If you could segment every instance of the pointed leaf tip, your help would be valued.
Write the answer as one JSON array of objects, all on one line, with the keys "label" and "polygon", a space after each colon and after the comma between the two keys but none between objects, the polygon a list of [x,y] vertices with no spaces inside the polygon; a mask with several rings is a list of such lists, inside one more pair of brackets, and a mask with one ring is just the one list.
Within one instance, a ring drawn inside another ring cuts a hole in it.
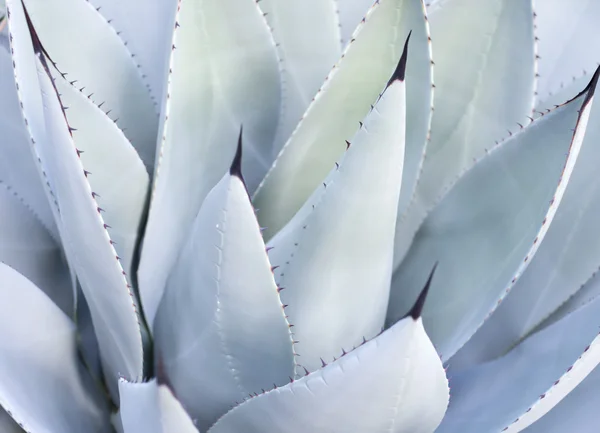
[{"label": "pointed leaf tip", "polygon": [[416,321],[421,315],[429,290],[431,283],[437,267],[438,263],[436,262],[433,267],[431,271],[427,281],[425,285],[412,308],[404,317],[405,318],[411,316]]},{"label": "pointed leaf tip", "polygon": [[405,77],[406,66],[407,62],[408,48],[409,41],[412,33],[412,30],[410,30],[404,45],[403,51],[397,66],[395,70],[387,84],[386,88],[390,86],[396,80],[400,81],[404,81]]},{"label": "pointed leaf tip", "polygon": [[243,126],[241,126],[240,131],[236,153],[232,162],[230,169],[230,174],[239,178],[243,181],[242,170],[242,140]]},{"label": "pointed leaf tip", "polygon": [[583,91],[582,93],[586,93],[586,97],[584,103],[583,101],[583,106],[587,105],[591,99],[594,95],[600,74],[600,65],[599,65],[593,75],[592,78],[589,83]]}]

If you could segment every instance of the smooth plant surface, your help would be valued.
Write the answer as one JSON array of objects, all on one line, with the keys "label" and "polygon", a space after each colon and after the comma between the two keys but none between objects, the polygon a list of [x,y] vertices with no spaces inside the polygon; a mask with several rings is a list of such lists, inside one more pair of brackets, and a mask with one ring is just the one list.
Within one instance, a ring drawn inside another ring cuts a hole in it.
[{"label": "smooth plant surface", "polygon": [[600,212],[600,110],[595,94],[600,72],[600,3],[587,0],[355,0],[0,0],[0,433],[394,433],[597,432],[599,427],[600,243],[596,226]]}]

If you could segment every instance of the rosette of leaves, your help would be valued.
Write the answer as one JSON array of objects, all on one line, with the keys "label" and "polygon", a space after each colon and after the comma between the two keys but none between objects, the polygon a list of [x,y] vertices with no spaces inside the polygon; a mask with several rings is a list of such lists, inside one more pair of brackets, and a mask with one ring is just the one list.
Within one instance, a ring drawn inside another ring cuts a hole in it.
[{"label": "rosette of leaves", "polygon": [[600,210],[599,149],[600,110],[595,102],[599,4],[554,0],[534,6],[531,1],[435,0],[380,0],[370,5],[361,0],[144,0],[8,0],[0,41],[0,395],[2,431],[38,433],[142,433],[519,432],[592,432],[597,424],[600,302],[596,271],[600,261],[596,222]]}]

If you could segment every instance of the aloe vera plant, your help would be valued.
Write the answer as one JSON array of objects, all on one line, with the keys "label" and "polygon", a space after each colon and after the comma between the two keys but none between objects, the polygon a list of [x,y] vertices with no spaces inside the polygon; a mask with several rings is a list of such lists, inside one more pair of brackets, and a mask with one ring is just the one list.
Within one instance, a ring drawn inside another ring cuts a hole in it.
[{"label": "aloe vera plant", "polygon": [[0,431],[38,433],[204,433],[541,432],[596,432],[600,351],[598,342],[600,242],[595,239],[600,193],[596,167],[600,157],[600,109],[595,100],[600,37],[595,24],[600,4],[585,1],[475,0],[349,0],[7,0],[0,13],[0,329]]}]

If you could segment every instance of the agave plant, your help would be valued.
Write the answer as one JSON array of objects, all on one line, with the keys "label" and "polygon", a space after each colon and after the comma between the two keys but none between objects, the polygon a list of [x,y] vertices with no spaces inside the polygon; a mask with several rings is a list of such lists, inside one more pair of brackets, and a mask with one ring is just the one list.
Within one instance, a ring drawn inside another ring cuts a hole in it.
[{"label": "agave plant", "polygon": [[600,9],[598,2],[547,0],[534,7],[531,0],[438,0],[426,5],[420,0],[302,0],[7,0],[0,27],[0,379],[0,431],[38,433],[204,433],[541,432],[597,432],[600,294],[600,243],[594,237],[600,206],[599,152],[600,108],[594,105],[600,37],[595,25]]}]

